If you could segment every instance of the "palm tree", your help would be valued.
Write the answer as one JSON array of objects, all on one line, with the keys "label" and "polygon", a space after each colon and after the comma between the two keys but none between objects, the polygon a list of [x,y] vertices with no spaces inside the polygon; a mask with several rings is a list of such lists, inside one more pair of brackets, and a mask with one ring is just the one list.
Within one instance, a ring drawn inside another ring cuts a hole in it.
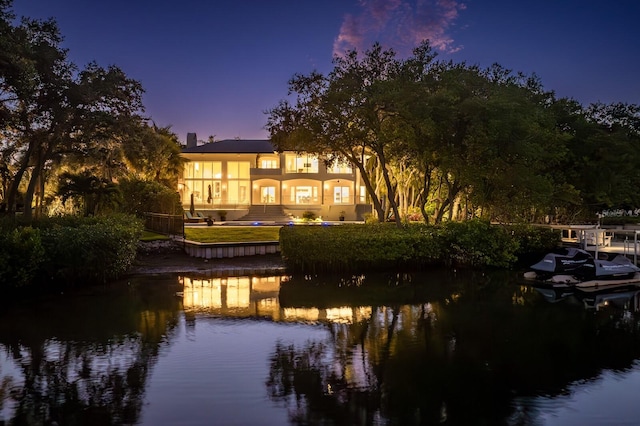
[{"label": "palm tree", "polygon": [[60,175],[57,195],[61,196],[63,204],[70,198],[81,204],[84,209],[84,216],[96,215],[101,210],[117,203],[120,193],[117,185],[107,179],[96,177],[90,170],[86,170],[76,174],[69,172],[65,172]]}]

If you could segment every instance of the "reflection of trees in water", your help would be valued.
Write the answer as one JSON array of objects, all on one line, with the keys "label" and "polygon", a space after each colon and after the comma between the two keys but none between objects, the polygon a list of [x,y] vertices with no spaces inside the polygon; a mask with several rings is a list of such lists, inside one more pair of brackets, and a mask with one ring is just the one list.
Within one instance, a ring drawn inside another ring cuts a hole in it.
[{"label": "reflection of trees in water", "polygon": [[[624,310],[593,313],[574,301],[561,306],[550,304],[529,288],[516,286],[510,281],[477,283],[460,280],[454,291],[443,297],[428,297],[413,304],[373,308],[371,317],[352,324],[327,324],[331,337],[325,341],[308,343],[301,347],[277,344],[272,357],[267,387],[271,398],[287,403],[293,424],[436,424],[445,421],[449,424],[535,424],[538,413],[536,407],[522,403],[523,397],[564,394],[572,382],[590,380],[606,368],[627,369],[640,357],[639,319],[629,320],[629,312]],[[340,307],[347,299],[358,300],[357,290],[333,288]],[[292,287],[287,289],[287,300],[313,300],[312,284],[303,287],[306,295],[297,295]],[[331,307],[327,288],[321,290],[323,307]],[[366,285],[358,288],[365,293],[369,290]],[[361,297],[371,299],[371,294],[365,294]]]},{"label": "reflection of trees in water", "polygon": [[12,328],[0,326],[0,344],[19,369],[21,376],[13,379],[11,397],[15,402],[11,424],[108,425],[133,424],[139,421],[144,393],[151,368],[155,364],[162,343],[168,339],[177,323],[178,304],[176,299],[158,290],[156,295],[141,288],[133,288],[117,294],[106,293],[100,297],[61,300],[54,306],[49,306],[33,311],[25,309],[11,314]]},{"label": "reflection of trees in water", "polygon": [[23,382],[21,389],[12,395],[18,401],[12,422],[16,424],[47,424],[52,421],[61,424],[133,424],[138,420],[149,367],[155,360],[157,346],[147,344],[138,337],[124,342],[113,342],[103,346],[50,341],[39,347],[19,347],[18,351],[29,355],[15,355],[16,350],[12,348],[16,363],[22,366]]},{"label": "reflection of trees in water", "polygon": [[271,371],[267,384],[271,398],[285,402],[289,409],[290,420],[297,424],[324,424],[330,419],[337,424],[371,424],[375,416],[379,398],[379,393],[375,387],[354,388],[340,369],[334,369],[326,365],[324,359],[330,349],[322,344],[312,343],[300,351],[292,346],[277,345],[271,361]]},{"label": "reflection of trees in water", "polygon": [[[412,307],[406,306],[391,308],[375,307],[369,320],[353,324],[328,324],[331,338],[325,342],[310,342],[302,348],[277,344],[271,362],[270,374],[267,384],[271,398],[283,401],[289,406],[291,421],[297,424],[378,424],[386,420],[396,424],[430,424],[439,422],[442,417],[442,403],[433,403],[434,398],[424,399],[436,377],[425,377],[426,382],[416,381],[416,374],[421,374],[421,368],[412,368],[423,362],[429,362],[424,351],[415,347],[416,321],[433,317],[430,305]],[[439,356],[445,356],[447,347],[432,351]],[[429,374],[441,374],[441,368],[435,367]]]}]

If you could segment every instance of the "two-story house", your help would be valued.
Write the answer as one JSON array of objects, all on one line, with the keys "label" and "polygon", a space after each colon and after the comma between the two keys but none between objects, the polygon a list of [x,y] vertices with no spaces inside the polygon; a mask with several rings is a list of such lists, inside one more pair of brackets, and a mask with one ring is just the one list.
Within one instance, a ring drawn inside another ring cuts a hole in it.
[{"label": "two-story house", "polygon": [[325,220],[338,220],[342,215],[347,220],[364,220],[364,215],[372,210],[367,202],[366,189],[362,183],[359,171],[348,164],[339,164],[329,168],[318,156],[292,152],[278,152],[269,140],[227,140],[198,144],[195,134],[189,133],[187,139],[187,146],[182,151],[182,155],[187,161],[178,187],[184,209],[189,210],[192,203],[195,209],[215,218],[216,212],[225,211],[227,220],[260,220],[261,216],[302,217],[303,213],[309,211]]}]

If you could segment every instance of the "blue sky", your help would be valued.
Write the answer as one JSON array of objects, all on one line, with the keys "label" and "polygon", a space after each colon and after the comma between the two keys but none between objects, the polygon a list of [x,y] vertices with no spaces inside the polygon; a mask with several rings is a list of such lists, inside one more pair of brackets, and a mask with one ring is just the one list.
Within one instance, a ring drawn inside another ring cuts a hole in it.
[{"label": "blue sky", "polygon": [[545,88],[562,97],[571,97],[586,105],[595,101],[640,103],[640,0],[593,1],[585,0],[289,0],[112,0],[107,2],[80,0],[14,0],[13,9],[16,15],[37,18],[53,17],[58,21],[70,59],[81,67],[93,60],[104,66],[115,64],[144,85],[146,114],[161,126],[170,126],[183,142],[187,132],[196,132],[200,140],[214,134],[216,139],[239,138],[267,138],[265,111],[287,96],[287,81],[296,73],[329,72],[333,55],[347,48],[367,49],[375,40],[404,54],[422,38],[429,38],[442,59],[488,66],[496,62],[510,69],[539,75]]}]

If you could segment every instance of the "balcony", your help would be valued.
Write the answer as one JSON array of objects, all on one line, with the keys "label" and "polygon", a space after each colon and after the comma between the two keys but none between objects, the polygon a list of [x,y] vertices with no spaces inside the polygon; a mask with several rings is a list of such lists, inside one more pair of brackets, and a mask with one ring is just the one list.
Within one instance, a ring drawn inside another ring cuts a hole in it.
[{"label": "balcony", "polygon": [[253,176],[281,176],[282,174],[282,170],[278,168],[265,169],[261,168],[251,168],[250,171],[250,175]]}]

